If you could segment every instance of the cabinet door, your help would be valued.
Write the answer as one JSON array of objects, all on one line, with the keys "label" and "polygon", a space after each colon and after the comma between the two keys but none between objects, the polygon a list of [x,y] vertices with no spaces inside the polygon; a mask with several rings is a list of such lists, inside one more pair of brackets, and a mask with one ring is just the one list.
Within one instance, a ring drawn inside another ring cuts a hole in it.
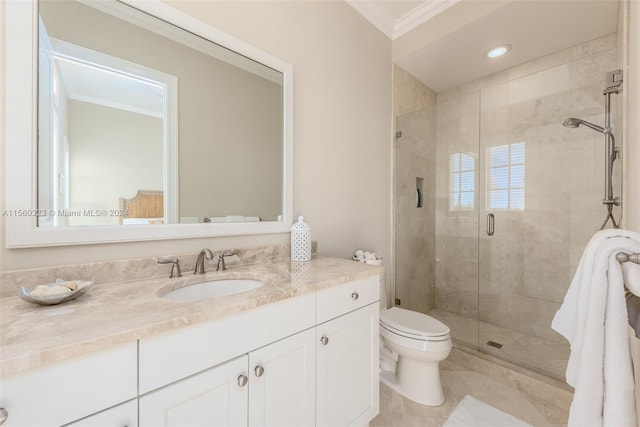
[{"label": "cabinet door", "polygon": [[316,350],[315,345],[316,336],[315,327],[307,330],[259,349],[249,354],[249,403],[249,424],[253,426],[293,426],[298,427],[315,425],[315,354]]},{"label": "cabinet door", "polygon": [[137,427],[138,423],[137,408],[137,400],[131,400],[131,401],[124,403],[65,426],[67,427]]},{"label": "cabinet door", "polygon": [[240,357],[147,394],[140,397],[139,402],[139,414],[140,426],[164,426],[168,427],[209,426],[234,426],[247,425],[248,399],[247,355]]},{"label": "cabinet door", "polygon": [[379,332],[378,328],[379,304],[375,303],[355,311],[319,325],[317,329],[317,425],[322,427],[327,426],[364,426],[379,413]]},{"label": "cabinet door", "polygon": [[0,378],[0,404],[8,413],[8,418],[2,427],[46,426],[63,425],[136,398],[137,392],[137,355],[135,342],[108,350],[78,357]]}]

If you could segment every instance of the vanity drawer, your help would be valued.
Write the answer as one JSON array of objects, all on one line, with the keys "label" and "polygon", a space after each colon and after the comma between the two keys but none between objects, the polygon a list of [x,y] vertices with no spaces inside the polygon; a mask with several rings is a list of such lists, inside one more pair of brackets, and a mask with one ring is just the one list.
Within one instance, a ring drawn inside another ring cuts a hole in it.
[{"label": "vanity drawer", "polygon": [[321,290],[317,292],[317,323],[319,324],[365,306],[379,300],[380,284],[380,279],[379,275],[375,275],[369,277],[353,281],[334,287]]},{"label": "vanity drawer", "polygon": [[8,413],[8,418],[4,426],[39,426],[62,425],[137,397],[137,355],[136,342],[132,344],[94,354],[73,358],[63,362],[36,368],[0,379],[0,404]]}]

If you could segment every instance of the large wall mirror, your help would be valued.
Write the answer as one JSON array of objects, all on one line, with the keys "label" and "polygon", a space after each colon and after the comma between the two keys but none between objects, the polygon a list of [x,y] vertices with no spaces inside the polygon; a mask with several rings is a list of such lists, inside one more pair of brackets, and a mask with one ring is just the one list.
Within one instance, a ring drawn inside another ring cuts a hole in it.
[{"label": "large wall mirror", "polygon": [[162,3],[153,1],[130,2],[110,1],[43,0],[7,3],[7,105],[14,108],[7,108],[7,247],[160,239],[277,232],[287,232],[291,219],[291,131],[292,67],[256,49]]}]

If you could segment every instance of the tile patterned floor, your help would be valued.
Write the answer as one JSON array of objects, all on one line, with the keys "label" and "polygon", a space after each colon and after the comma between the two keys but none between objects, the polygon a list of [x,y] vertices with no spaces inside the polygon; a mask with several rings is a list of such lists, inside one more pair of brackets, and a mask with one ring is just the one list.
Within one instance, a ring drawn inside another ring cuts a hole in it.
[{"label": "tile patterned floor", "polygon": [[454,348],[450,358],[441,363],[441,374],[446,401],[441,407],[428,407],[410,401],[381,383],[380,414],[370,423],[371,427],[420,427],[442,426],[456,406],[466,395],[470,395],[535,426],[565,426],[572,393],[540,381],[523,377],[519,374],[489,361],[472,361],[475,357]]},{"label": "tile patterned floor", "polygon": [[[561,344],[553,343],[541,339],[472,319],[465,318],[456,314],[436,309],[429,312],[430,315],[440,320],[450,327],[454,340],[475,347],[479,346],[481,351],[499,358],[545,374],[563,382],[570,351],[568,343]],[[503,345],[500,349],[487,345],[489,340],[499,343]]]}]

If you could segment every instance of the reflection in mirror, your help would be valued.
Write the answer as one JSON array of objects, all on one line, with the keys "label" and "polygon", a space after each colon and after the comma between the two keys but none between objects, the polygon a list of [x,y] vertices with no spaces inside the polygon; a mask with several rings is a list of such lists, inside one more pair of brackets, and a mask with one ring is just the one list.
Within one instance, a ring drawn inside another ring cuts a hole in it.
[{"label": "reflection in mirror", "polygon": [[[278,221],[284,211],[283,74],[122,3],[110,2],[44,1],[39,1],[38,127],[38,209],[48,214],[38,218],[38,227],[208,222]],[[129,215],[126,202],[132,200],[145,204],[146,194],[153,194],[153,208]]]}]

